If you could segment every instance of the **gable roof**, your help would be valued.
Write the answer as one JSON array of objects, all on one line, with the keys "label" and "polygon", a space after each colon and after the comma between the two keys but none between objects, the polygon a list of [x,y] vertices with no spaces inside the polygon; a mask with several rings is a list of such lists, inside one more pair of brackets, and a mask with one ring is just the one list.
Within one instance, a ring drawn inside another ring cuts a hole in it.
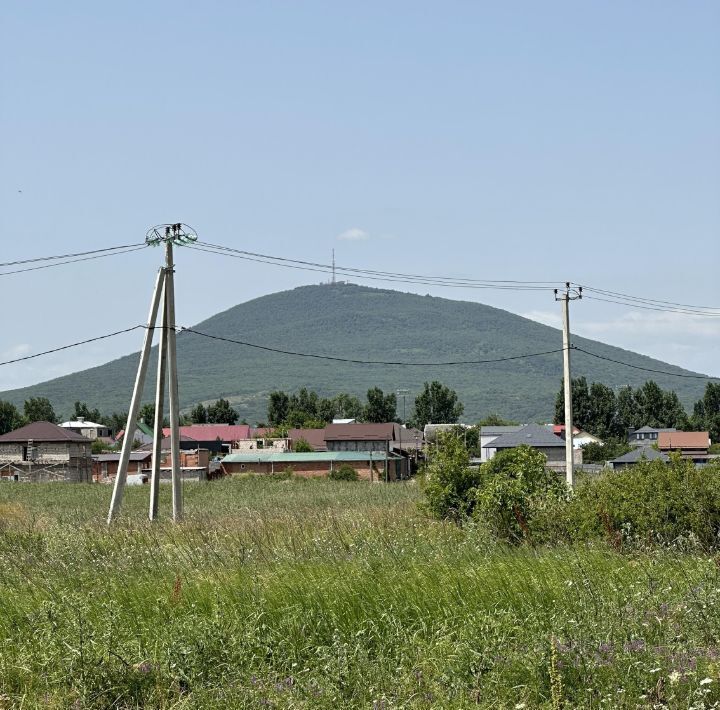
[{"label": "gable roof", "polygon": [[351,424],[329,424],[325,429],[325,441],[338,441],[342,440],[347,441],[391,441],[395,439],[396,427],[399,426],[391,422],[389,423]]},{"label": "gable roof", "polygon": [[667,455],[650,447],[638,447],[623,455],[608,462],[613,464],[618,463],[636,463],[643,459],[650,461],[659,459],[667,462],[669,459]]},{"label": "gable roof", "polygon": [[498,436],[519,431],[523,425],[505,425],[501,426],[480,426],[480,437],[491,436]]},{"label": "gable roof", "polygon": [[[100,454],[92,457],[94,460],[100,463],[115,462],[119,462],[122,453],[112,453]],[[136,450],[129,453],[129,461],[133,462],[142,461],[146,461],[152,457],[152,452]]]},{"label": "gable roof", "polygon": [[684,432],[680,431],[666,432],[659,432],[658,441],[658,447],[661,449],[707,449],[710,444],[709,434],[707,431],[699,432]]},{"label": "gable roof", "polygon": [[71,430],[46,421],[34,422],[15,430],[0,436],[0,443],[23,443],[27,444],[28,440],[32,439],[34,443],[57,442],[61,442],[92,443],[89,439]]},{"label": "gable roof", "polygon": [[[197,441],[214,441],[219,440],[226,443],[250,438],[251,427],[247,425],[207,424],[195,424],[193,425],[180,426],[180,432],[181,436],[189,437]],[[162,432],[165,437],[170,435],[170,427],[165,427]]]},{"label": "gable roof", "polygon": [[555,434],[547,427],[535,424],[528,424],[523,426],[517,431],[504,434],[493,440],[482,448],[492,448],[496,449],[507,448],[512,448],[523,445],[527,445],[539,448],[558,447],[565,447],[565,441]]},{"label": "gable roof", "polygon": [[674,432],[678,430],[674,428],[656,428],[648,426],[644,426],[632,432],[633,434],[638,433],[653,433],[670,432]]}]

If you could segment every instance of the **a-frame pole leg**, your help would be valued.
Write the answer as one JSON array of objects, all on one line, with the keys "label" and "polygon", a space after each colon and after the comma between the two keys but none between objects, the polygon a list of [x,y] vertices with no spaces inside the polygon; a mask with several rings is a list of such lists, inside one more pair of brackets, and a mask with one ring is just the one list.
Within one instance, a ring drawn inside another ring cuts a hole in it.
[{"label": "a-frame pole leg", "polygon": [[162,452],[164,405],[165,384],[167,373],[166,363],[167,359],[167,283],[164,289],[164,296],[161,314],[161,318],[156,391],[155,406],[155,417],[153,439],[152,472],[151,476],[149,517],[150,521],[157,520],[158,514],[160,467]]},{"label": "a-frame pole leg", "polygon": [[156,320],[162,291],[165,280],[165,271],[161,268],[158,273],[152,300],[132,397],[123,439],[120,461],[114,484],[113,492],[107,520],[109,525],[120,510],[127,477],[128,462],[133,443],[137,425],[137,418],[144,387]]},{"label": "a-frame pole leg", "polygon": [[168,385],[170,416],[172,475],[172,490],[173,520],[177,522],[182,519],[183,509],[181,482],[180,451],[179,422],[178,380],[177,367],[176,332],[174,293],[174,271],[172,242],[166,241],[166,284],[165,288],[167,309],[167,353]]}]

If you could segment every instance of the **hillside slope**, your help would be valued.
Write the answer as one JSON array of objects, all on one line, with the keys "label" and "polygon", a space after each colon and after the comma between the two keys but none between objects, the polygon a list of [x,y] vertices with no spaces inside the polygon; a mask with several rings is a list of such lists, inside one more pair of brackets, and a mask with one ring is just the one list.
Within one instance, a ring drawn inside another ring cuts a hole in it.
[{"label": "hillside slope", "polygon": [[[490,359],[561,348],[560,331],[502,310],[479,304],[347,284],[306,286],[258,298],[217,314],[194,327],[202,332],[278,348],[360,359],[418,361]],[[304,385],[329,396],[341,391],[362,395],[373,385],[392,391],[401,386],[416,394],[426,380],[438,379],[457,390],[465,406],[465,419],[471,421],[492,412],[524,421],[552,416],[555,394],[561,382],[562,368],[560,353],[530,359],[475,366],[422,367],[355,365],[287,356],[212,340],[185,331],[177,337],[181,404],[185,409],[200,401],[228,397],[239,412],[251,422],[264,419],[267,393],[273,389],[296,390]],[[59,414],[69,414],[76,399],[107,412],[127,410],[138,359],[137,352],[97,367],[24,388],[1,393],[0,397],[20,405],[30,396],[48,396]],[[704,381],[645,373],[575,352],[573,356],[573,374],[612,385],[638,385],[652,377],[664,388],[675,389],[686,407],[702,395]],[[638,365],[682,373],[686,370],[622,349],[575,336],[574,343],[597,354]],[[154,362],[146,386],[145,401],[153,401]]]}]

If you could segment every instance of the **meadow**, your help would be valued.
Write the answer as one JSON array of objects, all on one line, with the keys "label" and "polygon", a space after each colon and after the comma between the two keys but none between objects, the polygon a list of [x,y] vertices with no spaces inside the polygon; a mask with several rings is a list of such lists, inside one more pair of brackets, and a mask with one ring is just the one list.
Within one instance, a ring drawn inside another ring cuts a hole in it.
[{"label": "meadow", "polygon": [[[392,485],[247,478],[184,486],[186,518],[182,524],[146,522],[148,488],[128,488],[122,518],[109,530],[104,522],[111,491],[106,485],[0,484],[0,708],[373,708],[720,708],[720,565],[717,557],[677,546],[621,553],[604,544],[547,548],[509,547],[492,541],[478,525],[458,526],[429,519],[417,506],[422,496],[417,483]],[[167,521],[169,490],[162,488],[163,515]]]}]

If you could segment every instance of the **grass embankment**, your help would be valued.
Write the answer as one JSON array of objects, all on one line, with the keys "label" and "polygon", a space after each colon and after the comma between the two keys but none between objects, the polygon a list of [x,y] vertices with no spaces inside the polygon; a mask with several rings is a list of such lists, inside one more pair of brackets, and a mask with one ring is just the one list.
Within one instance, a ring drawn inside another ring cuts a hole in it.
[{"label": "grass embankment", "polygon": [[0,485],[0,707],[274,707],[278,708],[405,707],[708,707],[720,698],[720,573],[713,558],[672,550],[622,555],[605,548],[537,551],[496,546],[476,530],[430,521],[417,511],[418,487],[251,479],[185,486],[187,520],[181,525],[145,523],[148,489],[128,489],[123,519],[108,532],[103,521],[110,495],[108,486],[61,485]]}]

